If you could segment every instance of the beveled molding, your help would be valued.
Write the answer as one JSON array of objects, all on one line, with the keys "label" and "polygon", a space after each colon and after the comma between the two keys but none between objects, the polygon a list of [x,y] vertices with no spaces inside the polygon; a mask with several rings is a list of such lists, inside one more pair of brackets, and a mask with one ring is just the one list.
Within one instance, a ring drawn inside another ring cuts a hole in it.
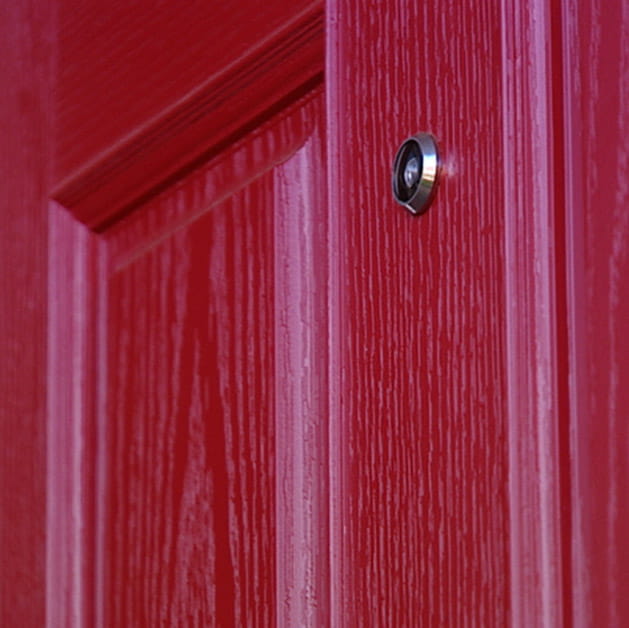
[{"label": "beveled molding", "polygon": [[510,625],[516,628],[535,626],[542,628],[569,625],[570,573],[567,559],[570,551],[570,525],[566,500],[570,497],[565,475],[568,444],[566,367],[561,364],[565,318],[561,310],[564,281],[560,274],[563,231],[559,217],[563,211],[559,191],[563,185],[563,161],[559,129],[565,124],[557,106],[562,94],[561,68],[565,60],[561,55],[561,29],[552,7],[543,0],[527,0],[521,3],[502,0],[503,46],[502,58],[504,180],[506,330],[510,527]]},{"label": "beveled molding", "polygon": [[231,143],[310,90],[322,80],[324,61],[324,13],[319,9],[279,33],[261,50],[255,49],[238,64],[196,88],[161,114],[61,181],[53,189],[52,198],[68,209],[76,219],[94,231],[101,231],[199,165],[217,154]]}]

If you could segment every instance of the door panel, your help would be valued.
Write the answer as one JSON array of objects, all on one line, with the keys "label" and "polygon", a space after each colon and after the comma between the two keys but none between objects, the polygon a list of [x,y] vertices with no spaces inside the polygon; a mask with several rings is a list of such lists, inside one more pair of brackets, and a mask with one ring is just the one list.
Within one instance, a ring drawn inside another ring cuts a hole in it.
[{"label": "door panel", "polygon": [[150,122],[162,116],[225,73],[234,73],[245,59],[251,63],[252,53],[260,55],[267,44],[282,33],[290,33],[321,4],[315,0],[268,0],[261,12],[255,0],[240,0],[230,3],[195,0],[186,3],[120,2],[57,0],[58,33],[58,69],[56,90],[57,138],[57,155],[54,184],[59,184],[110,152],[113,144],[118,147]]},{"label": "door panel", "polygon": [[177,625],[187,616],[194,625],[271,625],[274,614],[274,453],[273,390],[272,245],[273,174],[266,175],[110,276],[108,288],[109,313],[108,444],[106,455],[107,510],[106,553],[108,557],[106,625]]},{"label": "door panel", "polygon": [[[323,342],[325,302],[325,258],[314,260],[326,233],[316,226],[324,223],[322,131],[322,96],[320,91],[249,136],[216,163],[210,163],[104,234],[109,254],[106,288],[107,314],[106,335],[107,385],[100,483],[105,487],[104,501],[98,506],[105,520],[100,569],[104,574],[104,625],[272,626],[278,618],[307,617],[320,624],[325,621],[325,564],[327,508],[320,482],[325,482],[323,441],[327,421],[324,413],[325,363],[317,344]],[[171,219],[157,225],[148,218],[156,212]],[[310,266],[311,277],[298,276]],[[141,228],[145,243],[138,250]]]}]

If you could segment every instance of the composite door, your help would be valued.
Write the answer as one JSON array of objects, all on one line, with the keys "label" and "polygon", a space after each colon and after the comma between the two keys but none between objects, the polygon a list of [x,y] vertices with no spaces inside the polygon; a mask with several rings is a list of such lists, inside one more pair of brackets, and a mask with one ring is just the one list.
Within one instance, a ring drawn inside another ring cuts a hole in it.
[{"label": "composite door", "polygon": [[[54,107],[55,149],[49,241],[48,625],[159,626],[559,626],[572,614],[567,365],[564,359],[567,286],[557,279],[565,265],[561,197],[563,137],[552,124],[561,119],[562,27],[570,22],[538,1],[512,3],[303,1],[80,4],[57,1]],[[443,162],[437,195],[428,213],[416,218],[392,201],[391,163],[400,141],[420,130],[435,135]]]},{"label": "composite door", "polygon": [[[217,5],[79,7],[61,2],[57,107],[58,128],[52,227],[53,291],[71,294],[53,305],[54,406],[54,459],[75,461],[52,489],[57,524],[72,552],[61,543],[52,549],[59,573],[59,625],[71,614],[102,625],[324,626],[505,625],[510,614],[509,451],[505,221],[505,167],[504,18],[498,5],[429,4],[271,3],[263,8],[243,1],[227,11]],[[428,213],[417,219],[392,201],[391,159],[402,139],[420,130],[436,136],[443,162],[438,196]],[[69,494],[76,501],[63,514],[62,499]]]}]

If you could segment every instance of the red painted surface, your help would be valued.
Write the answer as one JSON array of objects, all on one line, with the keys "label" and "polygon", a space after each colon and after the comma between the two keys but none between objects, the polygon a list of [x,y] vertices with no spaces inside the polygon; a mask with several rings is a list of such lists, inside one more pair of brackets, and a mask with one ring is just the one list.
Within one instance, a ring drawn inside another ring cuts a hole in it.
[{"label": "red painted surface", "polygon": [[268,174],[109,276],[107,423],[106,434],[105,625],[176,625],[187,619],[195,625],[273,625],[275,620],[275,433],[273,406],[273,310],[272,239],[273,203],[272,174]]},{"label": "red painted surface", "polygon": [[48,626],[70,626],[93,623],[93,602],[92,587],[98,519],[96,494],[101,490],[97,484],[95,458],[98,443],[102,441],[95,418],[98,403],[97,392],[102,375],[95,365],[101,363],[97,353],[100,330],[96,316],[99,311],[107,311],[100,293],[99,266],[103,243],[88,228],[74,220],[68,212],[52,202],[46,212],[49,216],[48,336],[47,515],[46,594],[46,621]]},{"label": "red painted surface", "polygon": [[57,84],[57,156],[53,196],[84,224],[101,230],[128,210],[175,181],[186,170],[207,161],[319,81],[323,66],[323,18],[319,2],[268,2],[261,13],[249,0],[219,7],[216,3],[191,3],[154,10],[152,3],[112,3],[97,6],[60,2],[59,69]]},{"label": "red painted surface", "polygon": [[626,278],[629,271],[629,150],[626,137],[629,131],[629,17],[626,4],[619,0],[612,2],[570,3],[564,17],[564,55],[572,61],[565,74],[567,235],[568,251],[569,310],[571,383],[572,459],[573,569],[575,626],[625,626],[629,620],[629,540],[627,536],[629,517],[629,422],[629,289]]},{"label": "red painted surface", "polygon": [[[508,426],[505,351],[505,209],[502,93],[499,77],[502,62],[501,15],[498,6],[449,3],[446,10],[429,3],[402,3],[379,12],[359,1],[341,0],[328,3],[329,36],[326,73],[329,103],[330,206],[335,208],[333,285],[332,374],[333,395],[331,449],[334,504],[332,589],[335,626],[500,626],[509,623],[509,523]],[[418,221],[393,203],[390,187],[390,171],[395,149],[406,136],[421,129],[435,134],[443,155],[445,175],[432,208]]]},{"label": "red painted surface", "polygon": [[570,518],[564,502],[569,498],[569,483],[566,479],[568,437],[567,374],[565,336],[565,284],[561,240],[563,235],[562,216],[565,209],[559,182],[563,177],[561,121],[561,53],[556,54],[556,43],[561,44],[561,31],[547,2],[516,3],[504,2],[503,7],[502,101],[504,166],[501,173],[505,194],[504,216],[505,225],[506,362],[509,446],[509,495],[511,626],[570,626]]},{"label": "red painted surface", "polygon": [[0,625],[32,627],[45,625],[46,565],[46,411],[47,249],[48,227],[47,198],[50,170],[51,139],[50,128],[51,96],[51,15],[46,2],[5,3],[0,11],[0,210]]},{"label": "red painted surface", "polygon": [[[103,588],[102,609],[104,625],[200,625],[247,626],[296,625],[305,617],[311,626],[326,624],[327,504],[325,463],[326,379],[318,374],[325,370],[325,291],[325,266],[315,268],[314,257],[326,248],[319,225],[325,217],[322,158],[322,94],[318,95],[261,129],[105,234],[109,256],[106,284],[106,409],[101,473],[105,489],[103,502],[102,553],[97,569]],[[149,219],[152,214],[168,217],[161,223]]]},{"label": "red painted surface", "polygon": [[320,3],[309,0],[267,0],[262,11],[256,0],[239,0],[230,4],[195,0],[184,4],[112,1],[105,4],[95,1],[57,0],[58,38],[58,68],[56,90],[57,138],[56,185],[132,135],[204,85],[216,81],[219,76],[233,71],[248,57],[261,53],[267,42],[292,29]]},{"label": "red painted surface", "polygon": [[[541,0],[470,7],[407,2],[380,8],[352,0],[329,0],[323,20],[318,3],[267,2],[262,12],[243,0],[228,9],[206,4],[169,7],[58,3],[55,37],[45,9],[22,6],[2,13],[3,118],[9,120],[0,159],[7,192],[2,208],[0,285],[7,296],[1,314],[0,437],[2,572],[0,579],[0,623],[11,626],[116,625],[403,626],[407,625],[622,626],[628,623],[627,464],[627,289],[627,17],[620,0],[549,5]],[[436,202],[421,220],[406,214],[390,197],[390,166],[399,141],[420,129],[436,134],[445,161]],[[54,115],[56,164],[50,159]]]}]

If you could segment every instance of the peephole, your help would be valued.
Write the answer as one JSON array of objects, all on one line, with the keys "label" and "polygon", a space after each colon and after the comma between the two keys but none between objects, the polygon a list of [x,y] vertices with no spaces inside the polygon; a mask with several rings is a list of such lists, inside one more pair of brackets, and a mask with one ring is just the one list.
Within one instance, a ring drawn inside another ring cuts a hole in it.
[{"label": "peephole", "polygon": [[394,162],[392,182],[393,192],[396,201],[405,207],[412,213],[418,215],[423,213],[427,210],[435,195],[440,165],[436,142],[432,135],[425,133],[420,133],[407,139],[399,148]]}]

